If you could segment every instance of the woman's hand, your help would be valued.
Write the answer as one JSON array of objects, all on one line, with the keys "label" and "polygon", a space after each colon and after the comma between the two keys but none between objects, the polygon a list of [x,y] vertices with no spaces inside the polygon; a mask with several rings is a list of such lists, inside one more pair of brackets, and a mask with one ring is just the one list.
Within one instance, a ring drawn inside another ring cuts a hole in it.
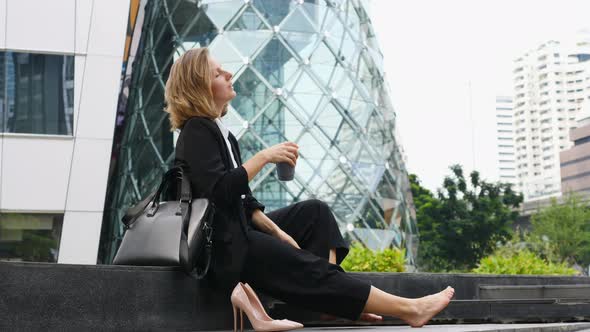
[{"label": "woman's hand", "polygon": [[280,240],[285,242],[293,246],[298,249],[301,249],[297,243],[292,237],[282,230],[280,229],[278,229],[275,234],[272,234]]},{"label": "woman's hand", "polygon": [[291,142],[283,142],[270,147],[261,151],[262,154],[264,155],[267,162],[274,163],[286,162],[295,167],[298,156],[298,144]]}]

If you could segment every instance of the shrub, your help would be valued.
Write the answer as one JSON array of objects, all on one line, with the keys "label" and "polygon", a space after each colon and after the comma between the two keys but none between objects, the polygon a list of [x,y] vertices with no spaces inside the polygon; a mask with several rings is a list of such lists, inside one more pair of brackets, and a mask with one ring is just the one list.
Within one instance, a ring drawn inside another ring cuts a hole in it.
[{"label": "shrub", "polygon": [[556,246],[545,236],[541,237],[533,235],[529,232],[518,228],[517,229],[512,238],[507,242],[503,244],[498,243],[494,254],[499,254],[503,256],[512,256],[524,250],[529,250],[547,262],[556,263],[560,263],[562,262],[556,252]]},{"label": "shrub", "polygon": [[341,266],[344,270],[352,272],[403,272],[405,269],[405,250],[395,248],[391,249],[385,249],[381,251],[374,251],[365,247],[359,243],[353,243],[351,246],[350,251],[345,260],[342,262]]},{"label": "shrub", "polygon": [[518,274],[549,275],[576,275],[577,271],[568,267],[565,263],[555,264],[547,261],[541,258],[531,251],[525,249],[518,252],[514,252],[507,254],[497,252],[481,260],[477,267],[471,271],[480,274]]}]

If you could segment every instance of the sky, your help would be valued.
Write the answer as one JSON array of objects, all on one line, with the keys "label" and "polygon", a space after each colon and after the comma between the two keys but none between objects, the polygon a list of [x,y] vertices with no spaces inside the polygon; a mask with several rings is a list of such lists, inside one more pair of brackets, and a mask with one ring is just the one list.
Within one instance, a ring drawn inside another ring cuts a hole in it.
[{"label": "sky", "polygon": [[444,177],[450,174],[449,165],[462,164],[466,173],[477,169],[485,180],[497,181],[495,102],[495,95],[511,95],[513,59],[549,40],[571,40],[579,29],[590,28],[590,0],[407,0],[371,0],[370,14],[384,58],[386,77],[391,88],[392,100],[397,117],[397,131],[407,158],[407,169],[418,176],[424,186],[432,190],[441,187]]}]

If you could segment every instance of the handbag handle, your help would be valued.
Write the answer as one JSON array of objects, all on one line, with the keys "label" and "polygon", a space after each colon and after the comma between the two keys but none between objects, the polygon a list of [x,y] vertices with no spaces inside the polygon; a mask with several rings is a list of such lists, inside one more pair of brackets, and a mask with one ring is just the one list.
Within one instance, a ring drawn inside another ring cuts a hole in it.
[{"label": "handbag handle", "polygon": [[[181,190],[180,205],[187,205],[191,203],[192,199],[192,195],[189,178],[184,170],[181,166],[175,166],[168,170],[164,175],[158,189],[150,194],[144,199],[132,207],[128,209],[122,219],[125,229],[129,229],[149,204],[155,207],[157,201],[159,200],[166,183],[171,180],[170,178],[174,176],[181,179]],[[187,211],[186,207],[184,211]]]},{"label": "handbag handle", "polygon": [[147,206],[152,200],[156,194],[157,190],[150,194],[144,199],[135,205],[129,208],[124,215],[121,220],[123,224],[125,229],[128,229],[135,221],[142,211],[144,211]]}]

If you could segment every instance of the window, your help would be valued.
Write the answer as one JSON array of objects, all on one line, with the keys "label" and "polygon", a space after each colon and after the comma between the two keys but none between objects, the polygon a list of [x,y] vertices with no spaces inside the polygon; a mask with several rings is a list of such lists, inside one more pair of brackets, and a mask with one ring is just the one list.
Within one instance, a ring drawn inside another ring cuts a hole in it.
[{"label": "window", "polygon": [[57,262],[63,219],[63,214],[42,214],[4,213],[0,213],[0,260],[17,261],[50,262]]},{"label": "window", "polygon": [[74,56],[68,55],[58,55],[40,54],[6,51],[0,53],[0,132],[63,135],[72,135],[73,124]]}]

